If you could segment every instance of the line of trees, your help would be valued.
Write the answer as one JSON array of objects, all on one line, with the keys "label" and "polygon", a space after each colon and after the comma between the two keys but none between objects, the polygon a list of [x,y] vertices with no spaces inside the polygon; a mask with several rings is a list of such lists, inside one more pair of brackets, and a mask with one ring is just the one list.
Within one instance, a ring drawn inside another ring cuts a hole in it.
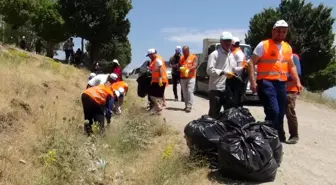
[{"label": "line of trees", "polygon": [[126,16],[132,8],[132,4],[130,0],[0,0],[0,40],[4,43],[18,44],[20,37],[24,35],[27,41],[27,49],[31,51],[34,50],[35,42],[39,39],[43,41],[43,48],[48,57],[53,57],[54,50],[61,48],[59,45],[71,36],[80,37],[88,41],[89,45],[88,50],[91,65],[96,61],[110,61],[115,58],[119,60],[122,66],[126,66],[131,61],[131,46],[127,36],[130,30],[130,23]]},{"label": "line of trees", "polygon": [[268,8],[259,13],[255,14],[251,19],[248,33],[247,33],[245,41],[250,44],[253,48],[261,41],[271,37],[271,33],[272,27],[277,20],[282,19],[286,20],[289,25],[289,31],[287,37],[287,42],[289,42],[292,47],[294,52],[300,55],[303,74],[302,79],[304,85],[311,91],[322,91],[336,85],[336,71],[335,46],[333,46],[335,35],[333,32],[333,26],[335,19],[331,16],[332,8],[321,4],[315,7],[310,3],[306,3],[305,0],[283,0],[279,6],[275,8]]}]

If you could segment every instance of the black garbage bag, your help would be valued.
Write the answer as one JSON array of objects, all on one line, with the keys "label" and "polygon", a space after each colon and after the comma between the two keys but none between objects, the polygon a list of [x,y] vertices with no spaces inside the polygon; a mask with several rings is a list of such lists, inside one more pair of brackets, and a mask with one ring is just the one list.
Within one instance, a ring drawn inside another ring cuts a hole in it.
[{"label": "black garbage bag", "polygon": [[190,122],[186,125],[184,129],[185,137],[187,141],[187,144],[190,150],[190,154],[194,156],[197,155],[207,158],[210,162],[212,168],[216,168],[218,159],[217,145],[220,137],[226,133],[226,129],[225,125],[221,122],[209,117],[208,115],[203,115],[202,117],[196,120]]},{"label": "black garbage bag", "polygon": [[272,123],[270,122],[257,122],[253,124],[250,124],[250,128],[249,129],[253,130],[262,134],[265,140],[267,140],[271,147],[273,152],[273,156],[277,163],[278,163],[279,167],[282,161],[283,151],[283,147],[279,139],[277,131],[273,128],[272,127]]},{"label": "black garbage bag", "polygon": [[272,149],[267,141],[263,137],[261,133],[254,131],[256,130],[249,129],[250,125],[248,124],[241,128],[241,129],[234,127],[234,131],[229,132],[220,138],[218,146],[219,164],[219,168],[222,175],[233,179],[240,180],[262,182],[267,182],[274,181],[277,171],[278,165],[274,158]]},{"label": "black garbage bag", "polygon": [[255,119],[247,108],[239,107],[232,107],[234,108],[230,108],[223,111],[225,112],[221,112],[217,119],[223,122],[227,122],[231,123],[237,127],[239,128],[249,123],[257,122],[256,121]]},{"label": "black garbage bag", "polygon": [[147,75],[142,75],[138,77],[137,80],[138,85],[137,89],[137,93],[139,97],[143,98],[147,96],[149,89],[150,89],[151,77],[150,77]]},{"label": "black garbage bag", "polygon": [[246,90],[247,85],[247,81],[245,75],[247,73],[245,69],[240,76],[235,76],[232,78],[226,80],[225,94],[226,98],[225,106],[224,107],[225,109],[235,107],[239,107],[243,106],[244,98]]}]

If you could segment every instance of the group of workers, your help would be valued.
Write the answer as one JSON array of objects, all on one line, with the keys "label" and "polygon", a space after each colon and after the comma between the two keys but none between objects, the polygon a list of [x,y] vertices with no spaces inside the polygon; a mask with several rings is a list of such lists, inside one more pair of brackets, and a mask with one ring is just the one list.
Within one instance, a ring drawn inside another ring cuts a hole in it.
[{"label": "group of workers", "polygon": [[88,83],[86,89],[82,94],[81,98],[84,112],[84,118],[85,120],[84,125],[84,129],[87,135],[91,135],[93,133],[92,126],[94,122],[98,122],[100,131],[103,134],[105,126],[105,117],[108,124],[110,124],[113,111],[117,115],[122,113],[121,109],[124,99],[127,94],[128,90],[128,84],[125,82],[120,80],[120,78],[117,74],[113,73],[109,74],[99,74],[91,73],[88,79]]},{"label": "group of workers", "polygon": [[[255,93],[257,93],[266,113],[265,121],[271,121],[272,125],[278,132],[280,141],[292,144],[297,143],[299,139],[298,130],[298,123],[295,110],[295,102],[297,96],[303,88],[300,81],[301,69],[299,56],[293,52],[291,46],[284,40],[288,31],[288,24],[283,20],[279,20],[274,25],[272,31],[272,38],[260,42],[254,50],[251,59],[247,61],[244,53],[240,48],[240,40],[229,32],[223,32],[220,38],[220,47],[209,55],[207,66],[207,73],[209,76],[209,110],[208,114],[210,117],[217,118],[222,107],[225,109],[232,105],[228,104],[228,99],[236,97],[241,98],[244,94],[233,95],[235,87],[232,80],[245,74],[250,82],[250,89]],[[176,102],[178,101],[177,84],[181,84],[181,99],[185,104],[185,112],[191,112],[194,99],[193,93],[195,85],[196,69],[198,64],[196,56],[190,53],[188,46],[181,47],[177,46],[175,50],[175,54],[170,59],[169,64],[172,68],[172,72],[173,90]],[[156,112],[161,112],[164,99],[164,94],[165,88],[168,83],[165,64],[163,58],[157,54],[156,49],[149,49],[147,55],[151,60],[148,67],[152,72],[152,84],[149,93],[150,99],[153,103]],[[284,118],[285,114],[287,118],[290,136],[287,142],[284,129]],[[228,98],[228,88],[232,92]],[[241,103],[243,101],[236,101]]]},{"label": "group of workers", "polygon": [[[178,101],[177,91],[176,89],[177,83],[181,83],[181,90],[183,94],[181,99],[185,104],[184,112],[191,112],[194,99],[194,90],[196,73],[197,63],[197,59],[196,55],[191,54],[188,46],[181,47],[177,45],[176,50],[176,54],[172,57],[171,57],[169,65],[172,67],[173,77],[173,86],[175,94],[175,100]],[[160,113],[165,105],[165,96],[164,98],[165,87],[168,86],[168,80],[166,70],[166,65],[163,58],[158,54],[156,49],[153,48],[148,50],[147,55],[150,59],[148,67],[152,75],[151,84],[148,95],[149,95],[149,100],[152,105],[149,110],[151,110],[155,113]],[[183,55],[180,54],[183,53]]]},{"label": "group of workers", "polygon": [[[222,107],[226,108],[227,96],[225,89],[231,87],[227,80],[240,75],[243,70],[246,70],[250,83],[250,87],[253,93],[257,93],[266,113],[265,121],[271,121],[272,125],[277,131],[281,142],[286,142],[290,144],[294,144],[298,142],[299,138],[298,131],[298,123],[295,111],[295,101],[297,96],[303,88],[300,81],[301,69],[299,56],[293,52],[291,46],[285,40],[288,29],[288,24],[283,20],[279,20],[274,25],[272,31],[272,38],[260,42],[256,47],[250,60],[246,61],[244,54],[239,47],[239,39],[234,38],[230,32],[223,32],[220,38],[221,47],[216,50],[209,55],[207,67],[207,72],[210,77],[209,82],[209,116],[216,118]],[[284,129],[284,114],[287,118],[290,136],[287,142]]]}]

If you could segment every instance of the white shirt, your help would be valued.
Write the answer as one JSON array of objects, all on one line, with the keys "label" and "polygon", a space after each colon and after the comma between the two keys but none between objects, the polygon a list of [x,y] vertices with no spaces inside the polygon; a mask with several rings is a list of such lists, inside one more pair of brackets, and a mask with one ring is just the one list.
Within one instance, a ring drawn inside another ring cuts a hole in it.
[{"label": "white shirt", "polygon": [[224,51],[224,49],[220,47],[220,48],[216,50],[209,55],[207,66],[207,73],[210,77],[209,82],[209,90],[215,90],[224,91],[225,89],[226,75],[221,75],[220,77],[220,73],[225,72],[233,72],[234,67],[237,67],[237,62],[236,64],[235,59],[231,51],[227,52],[228,51]]},{"label": "white shirt", "polygon": [[107,82],[108,74],[99,74],[97,75],[90,80],[88,82],[89,85],[92,86],[97,86],[101,84],[105,84]]},{"label": "white shirt", "polygon": [[[253,53],[254,54],[260,57],[262,57],[264,54],[264,46],[263,41],[259,43],[254,50]],[[282,45],[280,44],[276,44],[277,47],[280,54],[281,56],[282,52]],[[293,49],[289,46],[291,50]],[[292,58],[293,60],[293,55]]]},{"label": "white shirt", "polygon": [[244,55],[243,51],[239,50],[234,54],[233,53],[236,63],[236,67],[234,67],[235,74],[236,72],[239,76],[240,75],[243,69],[242,64],[245,58],[245,53]]}]

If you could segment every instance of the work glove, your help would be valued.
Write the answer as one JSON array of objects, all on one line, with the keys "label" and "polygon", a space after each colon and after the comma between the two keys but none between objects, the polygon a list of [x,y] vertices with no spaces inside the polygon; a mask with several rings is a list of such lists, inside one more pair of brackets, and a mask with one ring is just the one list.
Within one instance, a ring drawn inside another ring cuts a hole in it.
[{"label": "work glove", "polygon": [[162,87],[163,86],[162,79],[163,78],[159,78],[159,86]]},{"label": "work glove", "polygon": [[227,77],[229,79],[233,78],[235,76],[234,73],[228,71],[224,71],[224,73]]}]

